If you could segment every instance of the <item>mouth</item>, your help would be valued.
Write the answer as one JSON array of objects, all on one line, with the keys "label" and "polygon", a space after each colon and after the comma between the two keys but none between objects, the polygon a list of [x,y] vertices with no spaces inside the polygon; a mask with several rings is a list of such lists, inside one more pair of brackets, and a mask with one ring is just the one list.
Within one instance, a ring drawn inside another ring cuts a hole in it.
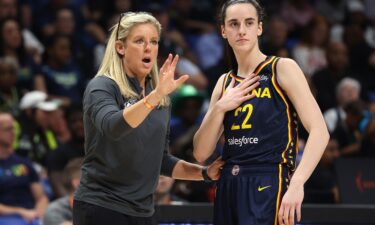
[{"label": "mouth", "polygon": [[142,59],[142,62],[147,63],[147,64],[151,62],[151,59],[148,57],[146,57]]},{"label": "mouth", "polygon": [[246,39],[239,39],[235,42],[245,42],[249,40]]}]

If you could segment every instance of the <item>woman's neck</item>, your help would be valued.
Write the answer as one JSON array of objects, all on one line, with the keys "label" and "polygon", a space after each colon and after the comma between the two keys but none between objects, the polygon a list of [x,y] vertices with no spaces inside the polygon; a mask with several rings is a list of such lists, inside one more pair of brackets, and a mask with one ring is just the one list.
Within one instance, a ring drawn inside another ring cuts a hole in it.
[{"label": "woman's neck", "polygon": [[237,75],[242,75],[240,76],[246,77],[253,73],[256,68],[259,64],[260,63],[265,60],[266,56],[266,55],[262,53],[259,49],[255,49],[248,53],[237,53],[236,55],[236,59],[238,64],[238,68]]}]

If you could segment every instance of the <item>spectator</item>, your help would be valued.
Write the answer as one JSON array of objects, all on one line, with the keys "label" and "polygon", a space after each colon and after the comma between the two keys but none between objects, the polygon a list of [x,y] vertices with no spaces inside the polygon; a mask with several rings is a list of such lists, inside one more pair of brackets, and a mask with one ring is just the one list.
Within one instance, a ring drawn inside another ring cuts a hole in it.
[{"label": "spectator", "polygon": [[50,101],[46,102],[47,95],[45,93],[38,91],[28,92],[22,99],[20,103],[21,115],[17,118],[19,133],[16,146],[16,153],[25,157],[28,157],[32,160],[45,168],[47,164],[47,156],[51,151],[55,151],[59,146],[58,142],[54,134],[50,129],[51,122],[49,119],[50,113],[54,111],[58,108],[58,103]]},{"label": "spectator", "polygon": [[40,57],[44,50],[44,48],[42,44],[37,38],[34,34],[32,30],[32,23],[33,19],[32,15],[33,13],[29,4],[23,2],[17,5],[17,0],[0,0],[0,20],[7,18],[11,18],[16,20],[20,22],[22,29],[22,35],[25,42],[25,46],[26,52],[32,56],[35,62],[40,63]]},{"label": "spectator", "polygon": [[302,33],[301,35],[302,28],[307,26],[316,14],[315,10],[308,0],[286,0],[282,6],[280,11],[281,17],[285,20],[288,27],[289,32],[293,38],[301,38]]},{"label": "spectator", "polygon": [[312,83],[315,89],[317,102],[323,112],[333,107],[337,107],[337,101],[335,92],[337,84],[345,77],[354,77],[353,73],[350,68],[349,60],[348,55],[348,50],[345,44],[341,42],[332,42],[328,44],[326,52],[327,66],[323,68],[317,72],[312,76]]},{"label": "spectator", "polygon": [[369,120],[368,114],[366,112],[366,106],[361,100],[357,100],[348,103],[344,108],[346,115],[346,125],[349,131],[349,135],[346,141],[346,145],[340,149],[340,155],[352,157],[361,155],[361,140],[368,124]]},{"label": "spectator", "polygon": [[68,162],[64,170],[64,183],[68,192],[68,194],[52,202],[47,208],[43,218],[43,225],[73,225],[73,213],[72,211],[73,207],[73,203],[74,193],[77,188],[78,187],[81,175],[81,171],[80,170],[82,162],[82,158],[75,158]]},{"label": "spectator", "polygon": [[0,20],[0,57],[9,56],[16,58],[19,66],[19,69],[17,75],[17,85],[20,90],[23,94],[29,91],[34,89],[34,80],[36,75],[39,74],[39,69],[32,57],[26,52],[20,26],[16,20],[11,18]]},{"label": "spectator", "polygon": [[67,112],[67,122],[71,136],[69,141],[62,145],[64,146],[56,151],[52,151],[48,158],[48,169],[50,181],[54,188],[56,197],[61,197],[68,193],[68,191],[63,183],[63,169],[67,166],[68,162],[76,158],[84,157],[84,139],[83,118],[83,114],[81,106],[75,106],[69,108]]},{"label": "spectator", "polygon": [[339,24],[343,22],[345,17],[346,4],[347,0],[334,0],[332,1],[315,1],[315,7],[318,13],[326,18],[331,25]]},{"label": "spectator", "polygon": [[368,111],[366,106],[363,102],[359,101],[353,101],[348,104],[345,108],[347,115],[347,122],[348,126],[352,131],[357,132],[357,137],[358,135],[357,142],[355,148],[349,149],[342,153],[353,155],[358,155],[364,157],[370,157],[375,158],[375,118],[374,113]]},{"label": "spectator", "polygon": [[329,26],[325,18],[321,16],[314,16],[305,28],[300,42],[293,48],[292,53],[293,57],[299,65],[306,76],[311,76],[317,71],[325,67],[327,63],[325,55],[326,45],[329,39]]},{"label": "spectator", "polygon": [[176,28],[182,32],[188,43],[197,57],[200,68],[202,68],[204,73],[210,78],[218,75],[217,71],[211,73],[211,70],[215,68],[219,64],[223,57],[223,43],[218,34],[215,24],[213,12],[211,9],[214,7],[213,3],[209,1],[201,1],[198,3],[191,0],[177,0],[172,2],[171,7],[171,18]]},{"label": "spectator", "polygon": [[34,169],[30,160],[21,157],[14,154],[13,143],[15,138],[14,121],[12,116],[8,113],[0,112],[0,193],[0,222],[15,224],[13,220],[17,220],[21,225],[23,219],[26,223],[42,217],[48,204],[48,200],[44,192],[35,169]]},{"label": "spectator", "polygon": [[290,57],[289,48],[288,50],[287,44],[288,30],[286,22],[280,17],[274,16],[269,21],[269,23],[266,29],[268,30],[265,33],[265,39],[263,43],[261,48],[265,54],[269,55],[273,55],[281,57]]},{"label": "spectator", "polygon": [[332,134],[339,132],[339,130],[345,129],[345,125],[346,115],[344,110],[344,106],[353,101],[359,100],[360,98],[361,85],[358,81],[352,78],[347,77],[341,80],[338,84],[336,88],[336,98],[338,103],[337,107],[331,108],[324,112],[324,116],[329,132]]},{"label": "spectator", "polygon": [[[71,134],[69,128],[68,130],[68,125],[65,116],[65,112],[63,108],[59,106],[56,110],[52,111],[51,112],[48,119],[50,120],[50,127],[51,131],[55,134],[57,141],[61,144],[66,144],[71,138]],[[52,101],[56,101],[55,99]]]},{"label": "spectator", "polygon": [[358,77],[362,84],[366,84],[366,88],[370,89],[375,90],[375,84],[374,86],[375,80],[373,74],[370,72],[375,71],[370,69],[375,67],[375,60],[370,60],[375,57],[375,51],[369,46],[364,37],[364,28],[357,24],[351,24],[346,26],[343,35],[343,39],[348,48],[349,55],[349,59],[351,64],[352,69],[359,75]]},{"label": "spectator", "polygon": [[61,100],[62,106],[66,107],[72,104],[81,104],[84,87],[84,82],[80,71],[72,55],[72,44],[69,38],[64,35],[56,35],[50,38],[50,42],[47,46],[46,59],[45,64],[41,68],[42,76],[39,80],[37,88],[39,90],[48,93],[52,98]]},{"label": "spectator", "polygon": [[18,116],[19,112],[19,107],[20,93],[18,87],[16,86],[17,76],[18,65],[17,60],[12,57],[8,56],[6,57],[0,58],[0,110],[7,111],[11,112],[13,116]]}]

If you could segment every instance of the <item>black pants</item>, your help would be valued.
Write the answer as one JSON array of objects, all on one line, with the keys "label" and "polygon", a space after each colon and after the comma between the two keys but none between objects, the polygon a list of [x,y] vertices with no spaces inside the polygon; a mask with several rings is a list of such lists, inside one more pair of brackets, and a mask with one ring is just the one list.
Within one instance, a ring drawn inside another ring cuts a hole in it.
[{"label": "black pants", "polygon": [[103,225],[107,224],[114,225],[157,225],[156,219],[154,216],[150,217],[139,217],[129,216],[109,209],[88,203],[80,201],[74,200],[73,211],[73,225]]}]

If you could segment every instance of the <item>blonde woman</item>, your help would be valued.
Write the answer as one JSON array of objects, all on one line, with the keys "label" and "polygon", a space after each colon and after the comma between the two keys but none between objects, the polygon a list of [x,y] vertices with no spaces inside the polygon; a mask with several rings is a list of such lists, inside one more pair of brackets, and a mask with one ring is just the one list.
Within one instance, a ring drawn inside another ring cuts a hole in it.
[{"label": "blonde woman", "polygon": [[224,163],[219,159],[207,168],[180,160],[168,154],[168,138],[170,114],[170,103],[168,95],[189,78],[186,74],[175,81],[174,74],[178,58],[170,55],[161,68],[159,73],[157,66],[158,43],[161,29],[159,22],[152,16],[144,12],[134,13],[130,12],[120,16],[118,24],[114,26],[110,35],[103,61],[95,78],[91,80],[85,91],[83,104],[86,141],[85,146],[85,157],[82,168],[82,177],[74,199],[73,221],[75,225],[116,224],[157,224],[153,216],[154,211],[152,195],[157,185],[159,174],[179,179],[199,180],[208,179],[216,180],[219,176],[219,169]]}]

